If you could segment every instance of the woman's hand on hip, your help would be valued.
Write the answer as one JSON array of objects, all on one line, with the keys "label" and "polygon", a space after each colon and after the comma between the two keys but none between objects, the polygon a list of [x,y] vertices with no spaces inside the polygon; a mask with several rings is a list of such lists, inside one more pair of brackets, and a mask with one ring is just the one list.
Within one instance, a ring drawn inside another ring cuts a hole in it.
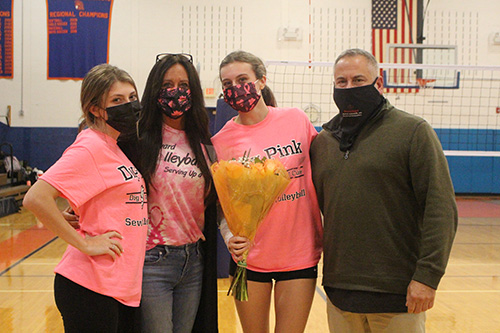
[{"label": "woman's hand on hip", "polygon": [[123,248],[120,241],[123,237],[119,233],[115,231],[111,231],[100,235],[94,236],[86,235],[85,240],[85,248],[81,251],[91,256],[94,256],[108,254],[115,260],[123,253]]}]

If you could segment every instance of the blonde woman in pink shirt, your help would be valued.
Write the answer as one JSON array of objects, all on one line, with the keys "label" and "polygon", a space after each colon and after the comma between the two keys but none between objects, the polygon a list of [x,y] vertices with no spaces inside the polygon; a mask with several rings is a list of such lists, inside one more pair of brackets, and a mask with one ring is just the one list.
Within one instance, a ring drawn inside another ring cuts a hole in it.
[{"label": "blonde woman in pink shirt", "polygon": [[265,105],[264,97],[271,95],[269,89],[266,85],[266,70],[262,60],[252,54],[242,51],[235,51],[226,56],[220,65],[220,77],[224,91],[224,99],[233,108],[238,111],[238,115],[229,121],[212,139],[218,158],[226,160],[243,156],[246,151],[250,151],[252,156],[279,159],[287,169],[291,178],[291,183],[278,199],[260,226],[252,244],[247,238],[231,234],[225,223],[221,224],[221,231],[234,260],[230,264],[230,276],[234,275],[236,266],[235,261],[240,260],[244,251],[248,249],[247,268],[249,301],[235,301],[242,327],[245,332],[268,332],[271,297],[273,289],[276,319],[275,332],[304,332],[316,287],[317,266],[322,250],[322,228],[320,214],[315,191],[312,181],[309,153],[310,144],[316,136],[317,132],[303,111],[295,108],[279,108]]},{"label": "blonde woman in pink shirt", "polygon": [[[137,116],[140,110],[135,83],[125,71],[106,63],[92,68],[82,81],[81,102],[84,118],[88,127],[79,134],[74,142],[54,165],[33,185],[24,198],[23,205],[28,209],[49,229],[69,244],[60,262],[55,269],[56,275],[54,284],[55,300],[63,319],[65,332],[127,332],[136,330],[137,311],[141,296],[142,269],[144,260],[144,252],[148,221],[145,185],[141,175],[117,145],[117,139],[120,134],[135,135]],[[79,218],[79,228],[75,229],[63,217],[56,204],[56,198],[60,196],[66,198]]]}]

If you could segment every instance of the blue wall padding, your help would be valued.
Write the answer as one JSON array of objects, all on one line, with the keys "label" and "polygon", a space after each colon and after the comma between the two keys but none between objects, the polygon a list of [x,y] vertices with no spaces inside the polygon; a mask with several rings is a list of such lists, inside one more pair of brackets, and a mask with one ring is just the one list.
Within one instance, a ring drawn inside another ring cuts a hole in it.
[{"label": "blue wall padding", "polygon": [[238,111],[235,110],[227,104],[224,100],[225,99],[218,99],[217,101],[216,112],[213,124],[213,132],[214,134],[218,132],[226,123],[228,121],[234,117],[238,115]]},{"label": "blue wall padding", "polygon": [[[500,193],[500,184],[498,179],[500,174],[500,157],[476,157],[449,156],[447,157],[454,186],[457,193],[496,194]],[[474,129],[436,129],[436,132],[442,143],[444,150],[488,151],[500,151],[500,130]]]},{"label": "blue wall padding", "polygon": [[500,185],[498,181],[498,176],[500,172],[500,157],[473,157],[449,156],[447,157],[454,186],[455,192],[460,193],[492,194],[496,194],[500,193]]},{"label": "blue wall padding", "polygon": [[464,129],[435,129],[436,132],[442,143],[444,150],[456,150],[479,151],[500,151],[500,130]]},{"label": "blue wall padding", "polygon": [[[14,154],[19,160],[26,160],[31,167],[36,167],[42,170],[46,170],[61,156],[64,151],[74,140],[77,134],[77,128],[40,128],[8,127],[0,122],[0,143],[7,142],[13,144]],[[478,194],[500,194],[500,157],[475,157],[447,156],[454,187],[457,193]],[[443,143],[443,150],[471,150],[500,151],[500,130],[454,129],[436,129],[436,132]],[[210,128],[216,133],[230,117],[234,116],[234,113],[225,115],[220,113],[214,117],[213,113],[209,111],[210,119]],[[5,145],[1,150],[8,154],[8,150]],[[319,131],[322,127],[315,127]]]},{"label": "blue wall padding", "polygon": [[[0,143],[9,142],[13,147],[14,156],[21,160],[27,161],[29,166],[43,170],[47,170],[53,163],[57,161],[67,147],[75,140],[77,133],[77,128],[42,128],[8,127],[4,124],[0,124]],[[8,148],[4,146],[2,149],[3,153],[9,154]]]},{"label": "blue wall padding", "polygon": [[[73,143],[77,135],[77,128],[49,127],[34,127],[30,128],[24,127],[10,127],[0,122],[0,144],[4,142],[9,142],[13,147],[14,156],[21,160],[27,161],[29,166],[38,168],[45,171],[53,164],[57,161],[67,147]],[[213,125],[215,117],[213,113],[214,108],[207,108],[209,112],[210,129],[213,129]],[[4,146],[2,150],[6,155],[10,153],[8,147]]]},{"label": "blue wall padding", "polygon": [[224,278],[228,277],[229,269],[229,263],[231,259],[231,256],[227,248],[223,238],[220,233],[219,231],[217,234],[217,277],[220,278]]},{"label": "blue wall padding", "polygon": [[[456,193],[465,194],[500,194],[500,157],[489,157],[447,156],[447,158],[454,187]],[[490,151],[500,151],[500,130],[462,129],[434,129],[441,141],[444,150]],[[321,131],[321,126],[315,126],[316,130]]]}]

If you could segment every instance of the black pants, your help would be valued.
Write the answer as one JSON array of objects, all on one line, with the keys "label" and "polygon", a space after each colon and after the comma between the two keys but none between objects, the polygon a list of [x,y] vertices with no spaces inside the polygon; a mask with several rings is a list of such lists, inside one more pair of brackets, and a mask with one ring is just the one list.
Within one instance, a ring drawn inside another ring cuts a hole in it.
[{"label": "black pants", "polygon": [[138,332],[140,325],[140,316],[138,308],[127,306],[110,297],[97,293],[85,288],[58,274],[56,274],[54,285],[55,298],[56,304],[63,318],[65,333],[82,332]]}]

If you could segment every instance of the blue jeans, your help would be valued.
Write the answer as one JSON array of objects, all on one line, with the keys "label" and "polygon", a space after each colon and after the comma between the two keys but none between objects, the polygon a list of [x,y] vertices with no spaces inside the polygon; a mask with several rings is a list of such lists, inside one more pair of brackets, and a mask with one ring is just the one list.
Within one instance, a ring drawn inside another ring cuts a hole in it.
[{"label": "blue jeans", "polygon": [[152,249],[146,251],[143,279],[141,304],[142,320],[142,332],[191,332],[196,316],[200,299],[202,285],[203,263],[200,242],[178,246],[159,245]]}]

